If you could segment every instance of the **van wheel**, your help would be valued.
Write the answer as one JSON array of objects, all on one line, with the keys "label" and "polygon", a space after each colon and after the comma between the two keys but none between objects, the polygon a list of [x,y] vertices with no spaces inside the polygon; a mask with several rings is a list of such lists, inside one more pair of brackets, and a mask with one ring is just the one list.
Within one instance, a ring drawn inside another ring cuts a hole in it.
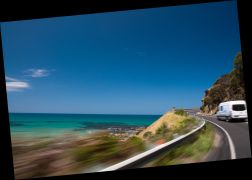
[{"label": "van wheel", "polygon": [[225,122],[230,122],[231,118],[227,116],[225,120],[227,121]]}]

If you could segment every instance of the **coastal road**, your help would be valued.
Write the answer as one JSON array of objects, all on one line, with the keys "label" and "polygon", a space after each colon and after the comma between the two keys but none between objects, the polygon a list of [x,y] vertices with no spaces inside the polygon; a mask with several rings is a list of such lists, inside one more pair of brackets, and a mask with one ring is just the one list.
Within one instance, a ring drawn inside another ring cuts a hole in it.
[{"label": "coastal road", "polygon": [[[246,158],[250,158],[251,156],[251,149],[250,142],[249,129],[248,122],[240,121],[230,121],[232,122],[221,121],[217,120],[216,116],[215,115],[211,116],[209,116],[198,114],[199,110],[185,110],[191,115],[201,117],[209,121],[218,125],[218,126],[215,125],[217,132],[222,135],[221,147],[214,153],[211,154],[213,160],[231,159],[231,157],[227,158],[230,153],[230,147],[232,152],[233,153],[234,159]],[[233,150],[230,146],[230,142],[228,142],[231,141],[231,145],[232,147],[233,145]],[[222,130],[225,129],[226,133]],[[228,141],[228,135],[230,140],[229,140]]]},{"label": "coastal road", "polygon": [[[186,109],[185,111],[189,114],[197,117],[202,118],[214,124],[217,139],[218,143],[214,144],[214,146],[203,160],[205,162],[212,161],[225,160],[234,159],[247,158],[251,158],[251,153],[250,140],[248,122],[239,121],[228,122],[224,121],[220,121],[214,116],[207,116],[200,114],[198,114],[199,110]],[[149,159],[141,159],[141,161],[137,161],[119,169],[137,168],[144,167],[148,166],[148,163],[154,160],[167,151],[165,148],[162,152],[150,154],[152,155],[147,157]],[[111,167],[107,168],[110,169]]]}]

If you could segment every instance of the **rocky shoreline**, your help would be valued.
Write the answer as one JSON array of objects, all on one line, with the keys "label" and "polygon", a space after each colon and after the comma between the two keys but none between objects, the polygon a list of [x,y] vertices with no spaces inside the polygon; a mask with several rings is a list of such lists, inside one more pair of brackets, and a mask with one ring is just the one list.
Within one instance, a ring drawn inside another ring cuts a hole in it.
[{"label": "rocky shoreline", "polygon": [[146,128],[147,127],[126,127],[128,128],[122,127],[110,127],[112,128],[108,128],[108,130],[111,136],[112,135],[118,137],[119,139],[124,141],[131,137],[136,135],[138,134]]},{"label": "rocky shoreline", "polygon": [[[148,127],[146,126],[128,126],[130,125],[124,126],[120,126],[116,125],[118,126],[102,127],[102,126],[98,128],[94,131],[101,131],[108,132],[110,135],[118,137],[120,140],[124,141],[133,136],[137,135],[142,131]],[[74,129],[74,131],[83,131],[87,129],[84,127],[82,128]]]}]

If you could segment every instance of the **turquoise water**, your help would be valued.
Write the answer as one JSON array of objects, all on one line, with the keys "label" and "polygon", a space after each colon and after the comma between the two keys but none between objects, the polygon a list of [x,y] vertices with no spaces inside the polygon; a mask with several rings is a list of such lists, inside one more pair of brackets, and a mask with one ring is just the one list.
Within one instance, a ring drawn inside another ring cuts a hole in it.
[{"label": "turquoise water", "polygon": [[36,135],[41,136],[47,136],[65,133],[71,132],[75,132],[86,133],[95,130],[104,130],[104,129],[124,127],[124,128],[131,127],[140,127],[147,126],[151,124],[161,116],[159,115],[113,115],[91,114],[50,114],[28,113],[9,113],[10,120],[11,134],[22,134],[36,136]]}]

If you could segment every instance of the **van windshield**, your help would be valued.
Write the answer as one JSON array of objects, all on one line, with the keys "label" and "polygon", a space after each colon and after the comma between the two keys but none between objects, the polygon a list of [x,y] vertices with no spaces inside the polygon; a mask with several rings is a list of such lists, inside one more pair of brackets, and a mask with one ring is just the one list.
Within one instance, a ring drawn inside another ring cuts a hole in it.
[{"label": "van windshield", "polygon": [[243,104],[235,104],[237,105],[233,105],[232,107],[234,111],[242,111],[246,110],[245,105]]}]

